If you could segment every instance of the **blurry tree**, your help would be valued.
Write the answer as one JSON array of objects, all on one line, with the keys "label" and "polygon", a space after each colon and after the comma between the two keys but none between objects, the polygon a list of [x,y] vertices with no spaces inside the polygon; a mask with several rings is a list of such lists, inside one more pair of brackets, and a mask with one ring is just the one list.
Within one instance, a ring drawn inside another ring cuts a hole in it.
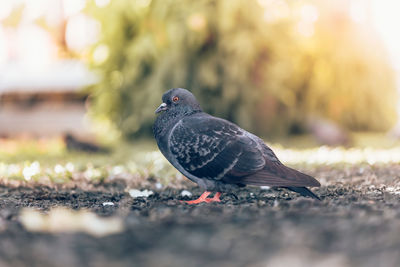
[{"label": "blurry tree", "polygon": [[91,51],[91,65],[100,74],[101,82],[89,89],[93,97],[91,112],[100,122],[119,128],[126,138],[149,133],[155,116],[154,109],[160,104],[162,92],[173,87],[181,87],[189,89],[197,96],[205,111],[238,123],[245,128],[261,135],[289,133],[290,129],[301,128],[309,114],[316,114],[330,119],[351,130],[387,130],[395,121],[396,93],[393,75],[383,49],[371,31],[360,30],[341,10],[332,11],[322,3],[331,1],[298,1],[196,0],[114,0],[104,7],[97,6],[93,0],[86,11],[101,22],[101,38]]}]

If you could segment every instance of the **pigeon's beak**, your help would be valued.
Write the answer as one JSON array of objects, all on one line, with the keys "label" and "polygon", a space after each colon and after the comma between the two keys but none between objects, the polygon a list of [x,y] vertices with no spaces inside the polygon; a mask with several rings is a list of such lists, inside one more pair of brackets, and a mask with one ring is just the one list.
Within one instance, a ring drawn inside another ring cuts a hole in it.
[{"label": "pigeon's beak", "polygon": [[167,110],[167,105],[166,103],[162,103],[155,111],[155,114],[157,114],[163,111]]}]

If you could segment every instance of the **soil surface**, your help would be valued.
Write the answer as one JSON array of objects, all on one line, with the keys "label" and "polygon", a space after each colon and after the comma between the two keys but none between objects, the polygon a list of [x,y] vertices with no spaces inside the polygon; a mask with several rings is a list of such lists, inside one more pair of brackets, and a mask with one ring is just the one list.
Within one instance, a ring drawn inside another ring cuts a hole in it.
[{"label": "soil surface", "polygon": [[[132,198],[127,192],[127,184],[123,181],[110,181],[88,187],[82,186],[63,186],[25,185],[13,186],[5,184],[0,186],[0,266],[237,266],[400,266],[400,165],[374,166],[365,165],[356,167],[316,168],[307,172],[320,179],[323,186],[312,190],[321,197],[322,201],[312,200],[284,190],[268,190],[250,187],[242,189],[234,194],[224,194],[220,203],[193,205],[182,204],[179,200],[190,199],[181,195],[182,189],[165,188],[157,190],[148,186],[155,193],[147,198]],[[21,208],[31,207],[45,214],[55,207],[61,206],[76,210],[87,209],[103,217],[117,217],[123,220],[124,228],[122,232],[97,238],[87,233],[62,233],[32,232],[25,229],[20,220]],[[196,187],[185,188],[194,194],[191,199],[198,197],[202,192]],[[115,205],[104,206],[103,202],[111,202]]]}]

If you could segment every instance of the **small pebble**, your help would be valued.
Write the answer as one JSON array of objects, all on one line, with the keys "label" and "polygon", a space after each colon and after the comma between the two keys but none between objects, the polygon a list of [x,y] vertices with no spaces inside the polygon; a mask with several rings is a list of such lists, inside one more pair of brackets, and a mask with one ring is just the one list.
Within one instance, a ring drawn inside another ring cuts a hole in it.
[{"label": "small pebble", "polygon": [[129,191],[129,195],[134,198],[145,197],[145,198],[148,197],[153,194],[153,191],[149,190],[146,189],[142,191],[136,189],[132,189],[130,190]]},{"label": "small pebble", "polygon": [[163,185],[161,183],[157,182],[155,185],[156,189],[160,190],[161,188],[162,190]]},{"label": "small pebble", "polygon": [[192,195],[192,193],[191,192],[187,190],[183,190],[181,193],[182,198],[183,197],[188,196],[186,197],[191,197]]}]

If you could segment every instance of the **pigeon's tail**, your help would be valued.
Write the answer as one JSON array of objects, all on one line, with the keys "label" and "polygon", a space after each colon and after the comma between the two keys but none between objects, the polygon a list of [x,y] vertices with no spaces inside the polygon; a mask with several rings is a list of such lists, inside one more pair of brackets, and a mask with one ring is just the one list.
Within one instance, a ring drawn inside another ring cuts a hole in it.
[{"label": "pigeon's tail", "polygon": [[321,200],[320,197],[319,197],[312,192],[312,191],[305,187],[284,187],[286,188],[297,193],[298,193],[303,196],[308,197],[306,196],[319,200]]},{"label": "pigeon's tail", "polygon": [[291,168],[287,167],[282,164],[273,163],[269,163],[261,170],[253,174],[240,178],[240,183],[250,185],[262,186],[264,185],[276,187],[294,187],[298,188],[311,187],[319,187],[320,183],[314,178]]}]

